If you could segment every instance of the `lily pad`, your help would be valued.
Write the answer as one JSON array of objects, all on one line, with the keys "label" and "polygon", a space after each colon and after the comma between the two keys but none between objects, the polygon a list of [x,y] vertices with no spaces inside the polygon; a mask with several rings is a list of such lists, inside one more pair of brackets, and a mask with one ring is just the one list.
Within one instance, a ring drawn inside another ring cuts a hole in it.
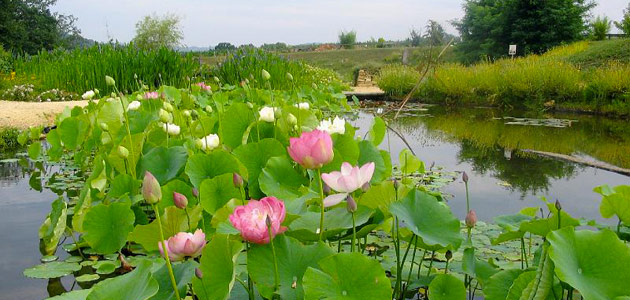
[{"label": "lily pad", "polygon": [[42,264],[36,266],[25,270],[24,273],[25,276],[31,278],[46,279],[62,277],[73,273],[80,270],[81,266],[76,263],[62,262],[51,262]]},{"label": "lily pad", "polygon": [[85,282],[89,282],[94,281],[100,279],[100,276],[97,274],[85,274],[75,278],[76,281],[80,283]]},{"label": "lily pad", "polygon": [[435,277],[431,282],[429,286],[429,295],[430,299],[435,300],[458,300],[466,298],[466,289],[463,282],[459,279],[449,274],[440,274]]},{"label": "lily pad", "polygon": [[99,254],[110,254],[118,251],[124,246],[127,241],[127,235],[133,231],[135,216],[128,203],[114,203],[109,205],[100,204],[91,208],[86,214],[83,226],[86,232],[84,238],[89,245]]}]

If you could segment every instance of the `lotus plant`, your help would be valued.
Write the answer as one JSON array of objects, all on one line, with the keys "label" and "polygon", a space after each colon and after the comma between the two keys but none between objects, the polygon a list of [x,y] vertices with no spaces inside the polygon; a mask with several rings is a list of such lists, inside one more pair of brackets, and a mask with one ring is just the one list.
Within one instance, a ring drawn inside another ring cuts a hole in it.
[{"label": "lotus plant", "polygon": [[327,132],[319,130],[314,130],[310,132],[303,132],[299,138],[291,138],[289,142],[288,152],[292,159],[306,169],[317,169],[317,177],[319,181],[321,205],[320,219],[319,236],[320,242],[323,238],[324,210],[325,212],[323,185],[321,174],[321,167],[331,162],[334,156],[332,139]]},{"label": "lotus plant", "polygon": [[158,245],[161,255],[164,257],[168,256],[171,261],[179,261],[187,257],[195,258],[201,255],[202,251],[206,244],[205,235],[201,229],[197,229],[194,233],[184,232],[180,232],[170,238],[166,241],[159,242]]}]

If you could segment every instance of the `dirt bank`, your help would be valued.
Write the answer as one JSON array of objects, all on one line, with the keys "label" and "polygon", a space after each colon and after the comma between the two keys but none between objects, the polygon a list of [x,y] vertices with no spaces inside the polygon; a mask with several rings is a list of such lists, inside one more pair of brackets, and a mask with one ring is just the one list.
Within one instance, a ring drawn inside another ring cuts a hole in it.
[{"label": "dirt bank", "polygon": [[65,107],[83,106],[87,105],[88,101],[49,102],[27,102],[5,101],[0,101],[0,128],[7,127],[13,127],[21,129],[29,128],[29,126],[50,125],[54,124],[54,119],[57,114],[63,111]]}]

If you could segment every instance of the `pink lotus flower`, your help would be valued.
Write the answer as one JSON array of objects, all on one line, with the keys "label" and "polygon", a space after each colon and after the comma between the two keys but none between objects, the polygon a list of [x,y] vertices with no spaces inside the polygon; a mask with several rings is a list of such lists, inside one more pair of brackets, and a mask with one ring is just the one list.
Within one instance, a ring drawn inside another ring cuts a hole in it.
[{"label": "pink lotus flower", "polygon": [[341,165],[341,170],[322,174],[322,180],[332,189],[340,193],[338,194],[334,194],[329,196],[324,199],[324,206],[327,207],[333,206],[339,203],[347,197],[349,193],[351,193],[358,189],[362,188],[365,184],[369,183],[373,175],[375,166],[374,162],[367,163],[360,167],[356,166],[353,166],[346,162]]},{"label": "pink lotus flower", "polygon": [[317,169],[332,161],[334,156],[332,139],[328,133],[318,130],[314,130],[310,132],[305,132],[298,138],[290,138],[290,145],[288,148],[288,152],[292,159],[305,168],[310,169]]},{"label": "pink lotus flower", "polygon": [[200,82],[195,84],[201,88],[201,90],[206,91],[210,91],[211,89],[212,88],[204,83],[206,82]]},{"label": "pink lotus flower", "polygon": [[155,92],[146,92],[144,96],[145,99],[158,99],[159,97],[159,95],[157,91],[153,91]]},{"label": "pink lotus flower", "polygon": [[274,197],[265,197],[259,201],[251,199],[247,205],[236,207],[234,211],[229,217],[230,221],[235,228],[240,231],[243,239],[250,242],[258,244],[266,244],[270,242],[270,238],[267,225],[267,219],[269,218],[272,235],[274,237],[287,229],[280,224],[285,220],[286,210],[283,202]]},{"label": "pink lotus flower", "polygon": [[[183,259],[186,257],[190,257],[194,258],[199,256],[206,244],[205,235],[201,229],[197,229],[194,234],[186,232],[180,232],[165,241],[169,257],[171,261],[178,261]],[[164,250],[161,242],[158,242],[158,246],[161,254],[164,258]]]}]

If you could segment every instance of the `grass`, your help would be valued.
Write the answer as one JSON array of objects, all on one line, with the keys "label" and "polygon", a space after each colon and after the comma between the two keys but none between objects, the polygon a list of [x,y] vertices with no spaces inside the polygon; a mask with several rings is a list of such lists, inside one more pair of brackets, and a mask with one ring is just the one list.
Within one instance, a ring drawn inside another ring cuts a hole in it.
[{"label": "grass", "polygon": [[18,81],[34,84],[36,90],[40,91],[54,89],[60,89],[70,92],[82,93],[95,88],[105,92],[109,92],[104,79],[106,74],[116,79],[118,88],[125,92],[136,90],[143,85],[153,88],[165,84],[181,87],[186,86],[194,76],[198,75],[200,71],[199,62],[190,55],[183,55],[177,52],[165,48],[154,50],[140,50],[132,45],[122,46],[105,44],[87,48],[70,51],[57,50],[52,52],[42,52],[34,56],[22,56],[15,59],[13,65]]},{"label": "grass", "polygon": [[0,128],[0,152],[5,152],[13,150],[19,147],[18,138],[20,131],[15,128]]},{"label": "grass", "polygon": [[[543,55],[535,55],[513,59],[503,59],[492,62],[488,61],[470,66],[453,63],[448,63],[438,66],[422,85],[415,97],[427,102],[442,103],[453,105],[488,105],[504,107],[526,107],[538,109],[554,108],[623,114],[630,112],[630,60],[618,59],[630,54],[629,48],[630,39],[598,42],[580,42],[556,48]],[[387,66],[382,69],[379,85],[383,90],[396,97],[403,97],[406,93],[391,82],[401,80],[400,86],[408,83],[412,78],[400,79],[403,74],[412,74],[413,69],[407,67]],[[593,56],[588,60],[584,59],[585,53]]]}]

